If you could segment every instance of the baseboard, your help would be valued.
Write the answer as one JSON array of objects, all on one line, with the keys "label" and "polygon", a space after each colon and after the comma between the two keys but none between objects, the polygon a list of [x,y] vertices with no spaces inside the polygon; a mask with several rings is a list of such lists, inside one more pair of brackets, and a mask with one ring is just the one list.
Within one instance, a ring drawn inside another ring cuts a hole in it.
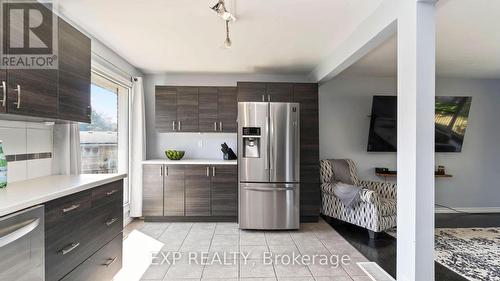
[{"label": "baseboard", "polygon": [[[500,207],[462,207],[464,208],[456,207],[451,207],[454,209],[460,212],[471,213],[500,213]],[[447,208],[441,207],[436,207],[435,209],[435,213],[458,213],[455,211]]]},{"label": "baseboard", "polygon": [[147,222],[238,222],[238,221],[237,217],[215,216],[198,217],[192,216],[147,216],[143,218]]}]

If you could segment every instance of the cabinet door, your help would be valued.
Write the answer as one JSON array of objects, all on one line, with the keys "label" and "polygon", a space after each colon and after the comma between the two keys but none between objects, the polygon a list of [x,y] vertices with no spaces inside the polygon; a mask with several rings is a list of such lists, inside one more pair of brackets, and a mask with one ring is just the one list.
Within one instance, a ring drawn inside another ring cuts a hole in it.
[{"label": "cabinet door", "polygon": [[213,166],[210,171],[212,176],[211,181],[211,204],[212,216],[232,216],[236,217],[238,214],[238,170],[236,165],[220,165],[216,166]]},{"label": "cabinet door", "polygon": [[218,120],[218,89],[215,87],[199,87],[199,132],[213,132],[218,131],[219,127]]},{"label": "cabinet door", "polygon": [[58,118],[58,70],[34,69],[12,69],[8,71],[8,77],[7,81],[8,89],[7,107],[8,113],[39,117]]},{"label": "cabinet door", "polygon": [[237,87],[220,87],[218,93],[218,120],[219,122],[218,127],[219,131],[226,132],[237,133]]},{"label": "cabinet door", "polygon": [[301,166],[300,170],[301,176],[301,218],[305,217],[309,220],[313,219],[316,220],[319,214],[319,207],[321,203],[320,194],[319,171],[319,139],[318,116],[318,85],[313,83],[306,83],[302,84],[294,84],[293,93],[293,101],[300,103],[301,117],[301,131],[300,136],[301,140]]},{"label": "cabinet door", "polygon": [[273,102],[292,102],[293,86],[293,84],[289,83],[268,83],[266,87],[267,100]]},{"label": "cabinet door", "polygon": [[177,130],[181,132],[198,132],[198,105],[199,107],[198,98],[198,87],[178,87],[177,92]]},{"label": "cabinet door", "polygon": [[66,120],[90,123],[91,115],[90,91],[91,81],[91,40],[72,26],[63,20],[59,18],[59,113],[59,119]]},{"label": "cabinet door", "polygon": [[210,167],[206,166],[198,165],[190,165],[185,167],[185,192],[186,216],[211,216],[210,207]]},{"label": "cabinet door", "polygon": [[6,112],[7,98],[7,74],[5,69],[0,69],[0,113],[4,113]]},{"label": "cabinet door", "polygon": [[155,125],[158,132],[175,132],[177,127],[177,90],[175,87],[157,86],[155,88]]},{"label": "cabinet door", "polygon": [[238,82],[237,86],[238,88],[238,102],[262,102],[267,101],[266,96],[265,98],[266,92],[266,85],[265,83],[253,82]]},{"label": "cabinet door", "polygon": [[143,165],[143,216],[163,216],[163,165]]},{"label": "cabinet door", "polygon": [[184,216],[185,212],[184,213],[185,191],[184,185],[185,173],[184,166],[180,165],[169,165],[165,166],[164,187],[164,197],[163,216]]}]

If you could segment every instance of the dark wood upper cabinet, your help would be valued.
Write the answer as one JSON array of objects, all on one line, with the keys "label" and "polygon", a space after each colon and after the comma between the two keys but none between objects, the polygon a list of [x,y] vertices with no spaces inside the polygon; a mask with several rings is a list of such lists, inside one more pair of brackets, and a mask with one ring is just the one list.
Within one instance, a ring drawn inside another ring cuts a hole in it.
[{"label": "dark wood upper cabinet", "polygon": [[272,102],[292,102],[293,88],[293,84],[291,83],[268,83],[266,86],[266,100]]},{"label": "dark wood upper cabinet", "polygon": [[185,170],[184,166],[180,165],[168,165],[164,167],[164,179],[163,212],[163,216],[184,216],[185,212],[184,198],[185,196],[185,188],[184,184],[185,176]]},{"label": "dark wood upper cabinet", "polygon": [[212,216],[229,216],[236,217],[238,214],[238,169],[236,165],[219,165],[211,167],[212,178],[211,179],[211,206]]},{"label": "dark wood upper cabinet", "polygon": [[7,112],[11,114],[31,116],[35,117],[58,118],[58,71],[50,69],[9,69],[7,77]]},{"label": "dark wood upper cabinet", "polygon": [[186,166],[185,173],[185,216],[211,216],[210,197],[210,184],[211,180],[210,175],[211,171],[209,166],[199,165],[193,165],[189,166]]},{"label": "dark wood upper cabinet", "polygon": [[237,83],[238,93],[238,97],[237,101],[240,102],[262,102],[267,100],[266,97],[266,83],[254,82],[239,82]]},{"label": "dark wood upper cabinet", "polygon": [[91,100],[90,96],[91,76],[91,40],[65,21],[60,19],[58,23],[59,29],[59,118],[65,120],[69,120],[90,123],[91,119]]},{"label": "dark wood upper cabinet", "polygon": [[177,127],[177,88],[173,87],[159,86],[155,86],[155,119],[156,129],[160,132],[175,132]]},{"label": "dark wood upper cabinet", "polygon": [[6,112],[7,98],[7,73],[5,69],[0,69],[0,113],[4,113]]},{"label": "dark wood upper cabinet", "polygon": [[218,90],[218,126],[218,130],[222,132],[237,132],[237,87],[220,87]]},{"label": "dark wood upper cabinet", "polygon": [[198,87],[179,87],[177,91],[178,91],[177,100],[177,130],[180,132],[197,132],[199,119],[198,114],[198,108],[199,104],[198,99]]},{"label": "dark wood upper cabinet", "polygon": [[218,129],[218,100],[219,91],[217,87],[199,87],[199,94],[199,131],[202,132],[216,132]]},{"label": "dark wood upper cabinet", "polygon": [[[90,104],[91,40],[61,18],[57,18],[55,22],[58,31],[57,44],[58,69],[10,69],[0,71],[0,101],[0,112],[15,115],[83,122],[90,122]],[[51,32],[37,34],[44,42],[50,42],[53,38],[48,41],[48,36],[53,36]],[[3,106],[3,90],[6,90],[6,106]],[[51,15],[51,10],[42,11]],[[6,89],[2,82],[6,82]],[[49,20],[42,23],[47,24]]]}]

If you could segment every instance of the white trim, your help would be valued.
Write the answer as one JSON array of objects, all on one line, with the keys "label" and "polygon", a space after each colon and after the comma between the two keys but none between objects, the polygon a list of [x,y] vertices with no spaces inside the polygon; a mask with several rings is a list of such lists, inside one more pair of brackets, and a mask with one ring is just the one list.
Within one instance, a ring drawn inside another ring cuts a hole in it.
[{"label": "white trim", "polygon": [[131,76],[124,75],[123,71],[119,69],[115,66],[104,60],[103,58],[96,54],[92,52],[92,56],[91,65],[92,71],[114,82],[122,85],[131,89],[132,85]]},{"label": "white trim", "polygon": [[[457,207],[451,207],[454,209],[460,212],[471,213],[500,213],[500,207],[461,207],[463,208]],[[435,209],[435,213],[458,213],[450,209],[442,207],[436,207]]]},{"label": "white trim", "polygon": [[124,211],[123,216],[123,226],[124,228],[134,220],[132,219],[134,218],[130,217],[130,208],[129,204],[126,204],[123,208]]}]

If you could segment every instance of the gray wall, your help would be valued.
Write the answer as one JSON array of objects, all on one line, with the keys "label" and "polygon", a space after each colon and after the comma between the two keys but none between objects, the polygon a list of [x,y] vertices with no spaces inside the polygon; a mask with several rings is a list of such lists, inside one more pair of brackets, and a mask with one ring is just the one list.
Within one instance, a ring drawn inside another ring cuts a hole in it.
[{"label": "gray wall", "polygon": [[308,82],[308,80],[302,76],[286,75],[254,75],[232,74],[153,74],[145,76],[144,82],[146,114],[147,159],[164,158],[164,150],[169,149],[186,150],[186,158],[203,158],[222,159],[222,153],[220,150],[220,144],[226,142],[236,153],[236,133],[158,133],[155,128],[155,98],[154,91],[155,85],[199,86],[236,86],[237,81],[290,82]]},{"label": "gray wall", "polygon": [[[436,203],[447,206],[473,211],[477,208],[500,208],[500,186],[498,177],[500,170],[500,80],[481,80],[438,78],[436,84],[436,95],[451,96],[473,96],[472,105],[462,153],[436,153],[436,164],[446,166],[447,172],[455,176],[450,179],[436,179]],[[386,167],[396,169],[396,153],[368,153],[366,149],[368,137],[372,96],[376,94],[395,95],[397,87],[395,78],[385,77],[351,77],[339,76],[320,86],[320,159],[331,158],[351,158],[357,163],[360,177],[379,180],[374,174],[374,167]]]}]

